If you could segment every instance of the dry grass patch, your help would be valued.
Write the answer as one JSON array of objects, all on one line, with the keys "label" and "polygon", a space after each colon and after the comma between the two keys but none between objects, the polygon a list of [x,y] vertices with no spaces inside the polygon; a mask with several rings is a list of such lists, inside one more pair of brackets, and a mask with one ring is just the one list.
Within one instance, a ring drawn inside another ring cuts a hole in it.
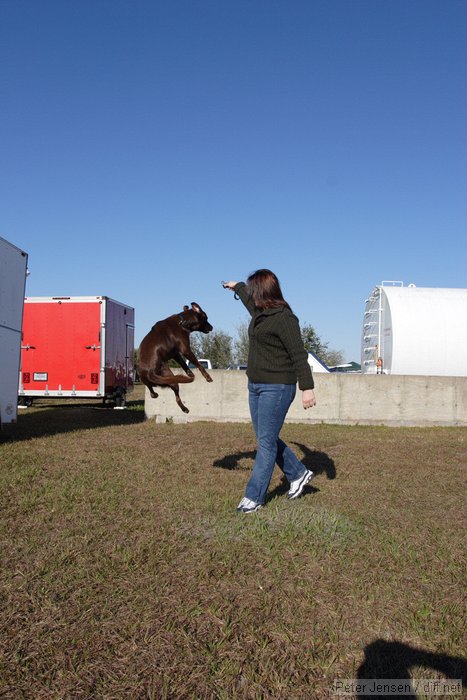
[{"label": "dry grass patch", "polygon": [[[462,587],[466,576],[463,544],[464,467],[467,444],[465,429],[404,429],[287,425],[283,436],[317,476],[299,501],[288,502],[280,475],[274,474],[268,506],[252,516],[239,516],[235,511],[253,462],[255,444],[250,425],[202,423],[175,426],[144,422],[141,404],[134,402],[127,411],[112,411],[91,405],[39,406],[21,414],[15,439],[0,443],[1,563],[0,696],[8,699],[115,698],[327,698],[334,678],[354,677],[358,673],[419,669],[418,678],[439,675],[443,670],[427,666],[442,658],[454,674],[465,669],[458,660],[465,645]],[[414,655],[414,650],[425,650],[434,656]]]}]

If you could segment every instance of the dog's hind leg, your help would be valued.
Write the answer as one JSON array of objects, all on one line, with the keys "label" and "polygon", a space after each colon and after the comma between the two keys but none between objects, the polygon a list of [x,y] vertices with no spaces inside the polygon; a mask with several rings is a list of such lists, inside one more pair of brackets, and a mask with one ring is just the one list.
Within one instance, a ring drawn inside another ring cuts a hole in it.
[{"label": "dog's hind leg", "polygon": [[148,389],[152,398],[157,398],[158,394],[154,391],[153,387],[155,386],[149,379],[147,375],[147,372],[143,371],[142,371],[140,377],[141,375],[141,380],[142,382]]},{"label": "dog's hind leg", "polygon": [[189,413],[189,409],[183,404],[180,398],[178,385],[170,385],[170,388],[174,391],[175,395],[176,401],[179,406],[184,413]]},{"label": "dog's hind leg", "polygon": [[[178,384],[173,384],[168,384],[173,391],[175,395],[176,401],[179,406],[184,413],[188,413],[189,409],[183,404],[180,398],[179,389]],[[171,375],[173,377],[181,375],[174,375],[170,368],[165,365],[162,369],[162,374],[166,377]],[[195,378],[194,377],[193,373],[190,374]]]},{"label": "dog's hind leg", "polygon": [[180,383],[189,383],[193,382],[195,377],[192,372],[190,377],[183,374],[174,374],[168,367],[164,367],[157,373],[153,370],[146,371],[146,381],[142,379],[143,383],[148,382],[154,386],[158,386],[160,387],[176,385]]}]

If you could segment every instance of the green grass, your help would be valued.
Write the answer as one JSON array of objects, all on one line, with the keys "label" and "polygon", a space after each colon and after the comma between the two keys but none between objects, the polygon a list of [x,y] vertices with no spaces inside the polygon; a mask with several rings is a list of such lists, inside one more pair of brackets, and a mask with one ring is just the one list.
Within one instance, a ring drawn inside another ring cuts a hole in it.
[{"label": "green grass", "polygon": [[300,500],[289,502],[279,472],[274,474],[266,507],[249,517],[235,513],[253,463],[255,444],[250,425],[202,423],[180,425],[145,422],[141,402],[135,399],[126,411],[112,411],[95,404],[46,402],[21,413],[14,436],[0,441],[0,697],[45,699],[236,698],[329,698],[333,679],[406,672],[423,679],[466,671],[459,658],[465,648],[463,585],[465,579],[464,518],[467,435],[463,428],[402,428],[286,425],[282,435],[317,476]]}]

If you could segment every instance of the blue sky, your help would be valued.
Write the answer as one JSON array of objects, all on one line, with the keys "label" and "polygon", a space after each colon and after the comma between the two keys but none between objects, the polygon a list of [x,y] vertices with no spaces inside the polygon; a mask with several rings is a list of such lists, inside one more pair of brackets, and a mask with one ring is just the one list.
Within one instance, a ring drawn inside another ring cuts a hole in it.
[{"label": "blue sky", "polygon": [[365,297],[383,280],[399,280],[419,286],[467,287],[466,108],[467,2],[461,0],[72,0],[0,0],[0,235],[29,253],[28,295],[106,295],[135,307],[137,343],[154,323],[195,300],[203,306],[215,328],[235,336],[238,325],[247,320],[245,309],[220,284],[222,279],[240,280],[259,267],[272,268],[281,280],[284,294],[303,324],[312,324],[329,347],[358,362]]}]

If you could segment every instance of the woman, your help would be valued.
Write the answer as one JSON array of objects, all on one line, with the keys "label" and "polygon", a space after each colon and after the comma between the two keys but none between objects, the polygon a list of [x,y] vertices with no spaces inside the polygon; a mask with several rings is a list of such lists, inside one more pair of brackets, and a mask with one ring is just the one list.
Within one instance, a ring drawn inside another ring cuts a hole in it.
[{"label": "woman", "polygon": [[279,437],[288,410],[295,396],[297,380],[302,393],[302,402],[305,410],[316,405],[313,378],[302,339],[298,320],[283,297],[278,278],[269,269],[260,269],[249,276],[246,284],[242,282],[223,282],[223,286],[234,291],[246,307],[252,317],[249,327],[248,383],[250,412],[258,444],[254,467],[243,498],[236,509],[242,513],[253,513],[264,505],[266,494],[276,461],[291,485],[287,496],[292,499],[298,498],[314,473],[305,468],[292,451]]}]

